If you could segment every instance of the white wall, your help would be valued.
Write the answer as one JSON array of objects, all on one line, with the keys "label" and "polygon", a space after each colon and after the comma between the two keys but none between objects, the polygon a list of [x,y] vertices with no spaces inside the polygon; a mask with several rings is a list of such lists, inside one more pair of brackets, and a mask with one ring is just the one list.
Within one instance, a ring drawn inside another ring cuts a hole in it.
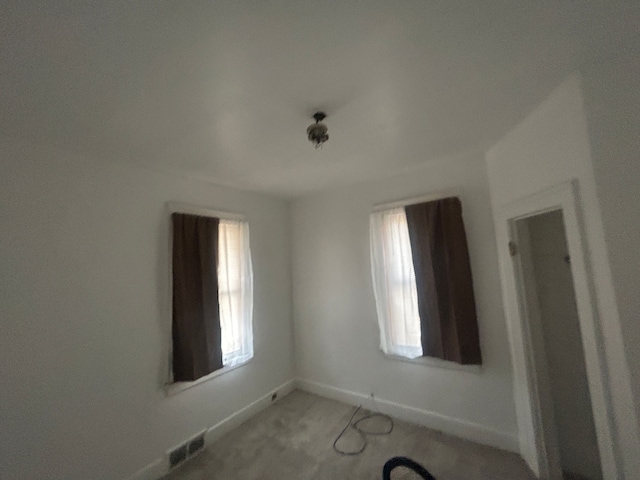
[{"label": "white wall", "polygon": [[[579,205],[584,213],[585,238],[596,296],[595,301],[601,329],[599,340],[603,342],[606,358],[604,376],[611,393],[612,406],[618,421],[616,427],[621,454],[630,479],[640,468],[637,453],[640,449],[633,400],[628,386],[629,370],[623,347],[620,325],[604,233],[601,210],[594,176],[589,135],[579,75],[572,75],[553,91],[548,98],[500,141],[486,153],[493,208],[497,210],[510,203],[565,181],[577,178],[579,189]],[[518,412],[520,433],[525,432],[522,421],[529,413],[519,408]],[[522,372],[521,359],[513,358],[515,371]],[[500,243],[507,240],[499,238]]]},{"label": "white wall", "polygon": [[602,478],[598,449],[580,331],[580,327],[570,266],[564,259],[568,252],[561,210],[527,218],[530,249],[546,359],[561,460],[563,471],[576,473],[593,480]]},{"label": "white wall", "polygon": [[640,294],[640,181],[640,89],[638,85],[640,77],[640,38],[636,29],[635,45],[627,45],[624,55],[612,55],[606,58],[599,58],[581,69],[596,183],[602,211],[602,216],[618,310],[622,326],[624,345],[632,376],[636,411],[635,420],[640,423]]},{"label": "white wall", "polygon": [[[503,438],[502,446],[513,446],[516,429],[508,345],[501,302],[492,218],[484,160],[478,155],[466,159],[432,162],[422,169],[377,181],[329,191],[295,200],[292,204],[294,315],[297,376],[303,380],[368,396],[372,392],[381,399],[428,412],[423,418],[440,419],[435,423],[446,430],[456,418],[473,430],[484,432],[479,439],[493,444],[498,436]],[[379,350],[379,336],[370,269],[369,250],[369,215],[374,205],[453,188],[459,190],[468,238],[479,322],[480,337],[484,363],[480,372],[450,369],[389,359]],[[456,433],[463,435],[469,433],[463,428]]]},{"label": "white wall", "polygon": [[[0,145],[0,253],[0,315],[3,323],[0,339],[2,398],[2,478],[95,479],[125,479],[183,440],[229,416],[293,377],[292,331],[290,305],[289,206],[284,201],[113,163],[92,162],[69,154],[2,141]],[[163,391],[170,340],[170,320],[168,306],[168,220],[163,208],[169,200],[246,214],[250,224],[255,281],[254,322],[255,358],[250,364],[168,398]]]}]

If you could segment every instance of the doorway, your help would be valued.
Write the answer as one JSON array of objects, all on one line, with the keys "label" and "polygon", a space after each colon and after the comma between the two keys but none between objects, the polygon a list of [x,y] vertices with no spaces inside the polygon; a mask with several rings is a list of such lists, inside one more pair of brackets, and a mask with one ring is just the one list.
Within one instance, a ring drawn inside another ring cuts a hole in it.
[{"label": "doorway", "polygon": [[517,240],[517,252],[512,252],[519,271],[521,297],[528,326],[531,349],[532,370],[538,393],[538,404],[541,432],[548,463],[549,479],[582,480],[602,480],[602,470],[587,371],[574,283],[562,209],[556,209],[513,220],[514,236]]},{"label": "doorway", "polygon": [[619,441],[616,435],[616,413],[613,408],[607,353],[604,348],[603,326],[600,319],[579,198],[578,185],[575,180],[561,183],[502,206],[496,214],[496,226],[505,312],[508,327],[512,358],[514,395],[518,425],[518,439],[520,454],[538,478],[546,480],[558,480],[562,478],[562,467],[550,376],[536,284],[530,250],[531,237],[523,229],[528,226],[527,219],[557,211],[561,214],[569,263],[563,264],[570,269],[579,326],[575,331],[579,332],[583,350],[582,361],[585,365],[602,475],[605,480],[623,478],[624,472]]}]

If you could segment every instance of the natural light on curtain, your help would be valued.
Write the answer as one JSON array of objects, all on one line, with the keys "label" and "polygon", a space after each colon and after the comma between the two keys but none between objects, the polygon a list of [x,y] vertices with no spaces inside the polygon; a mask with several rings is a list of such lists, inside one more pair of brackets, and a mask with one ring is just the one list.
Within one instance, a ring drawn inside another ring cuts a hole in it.
[{"label": "natural light on curtain", "polygon": [[406,217],[403,207],[375,213],[371,214],[370,230],[372,271],[381,338],[381,349],[386,353],[411,358],[422,356],[420,321],[418,311],[416,284]]},{"label": "natural light on curtain", "polygon": [[218,280],[223,362],[224,366],[233,366],[244,362],[253,357],[252,315],[253,307],[253,287],[248,222],[221,219],[219,226],[218,251]]}]

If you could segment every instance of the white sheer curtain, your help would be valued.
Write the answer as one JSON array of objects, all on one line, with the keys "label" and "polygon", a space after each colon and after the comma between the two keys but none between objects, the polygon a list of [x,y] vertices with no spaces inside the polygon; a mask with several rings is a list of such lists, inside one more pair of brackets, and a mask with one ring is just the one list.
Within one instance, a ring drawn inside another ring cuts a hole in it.
[{"label": "white sheer curtain", "polygon": [[253,357],[252,313],[253,309],[253,277],[251,260],[248,222],[221,219],[219,226],[218,253],[218,280],[223,362],[224,366],[233,366],[244,362]]},{"label": "white sheer curtain", "polygon": [[381,340],[381,349],[386,353],[411,358],[422,356],[420,320],[418,312],[417,293],[406,217],[403,207],[374,213],[370,216],[370,234],[372,271]]}]

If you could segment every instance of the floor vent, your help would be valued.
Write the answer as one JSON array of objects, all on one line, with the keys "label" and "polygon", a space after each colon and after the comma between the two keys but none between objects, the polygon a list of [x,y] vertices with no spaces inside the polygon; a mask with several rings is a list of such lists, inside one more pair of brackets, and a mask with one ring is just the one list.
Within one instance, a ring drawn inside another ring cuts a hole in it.
[{"label": "floor vent", "polygon": [[187,459],[187,444],[185,444],[169,452],[169,463],[171,468],[175,467],[175,466]]},{"label": "floor vent", "polygon": [[167,453],[170,467],[171,468],[175,467],[196,454],[205,447],[205,436],[206,430],[205,430],[176,448]]},{"label": "floor vent", "polygon": [[189,456],[193,455],[196,452],[200,450],[204,447],[204,432],[199,435],[193,439],[189,441],[188,446],[188,452]]}]

